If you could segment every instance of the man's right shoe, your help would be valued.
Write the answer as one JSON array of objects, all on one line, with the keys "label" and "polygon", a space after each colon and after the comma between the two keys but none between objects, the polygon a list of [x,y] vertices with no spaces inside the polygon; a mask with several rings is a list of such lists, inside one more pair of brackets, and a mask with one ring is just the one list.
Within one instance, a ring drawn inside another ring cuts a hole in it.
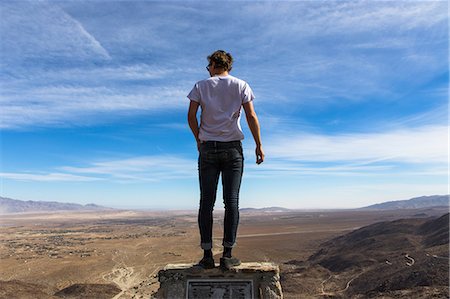
[{"label": "man's right shoe", "polygon": [[197,265],[205,269],[210,269],[215,268],[215,263],[213,258],[211,257],[203,257]]},{"label": "man's right shoe", "polygon": [[241,263],[242,262],[238,259],[234,257],[229,257],[231,258],[226,257],[222,257],[221,259],[220,257],[220,267],[223,269],[228,270],[235,266],[239,266]]}]

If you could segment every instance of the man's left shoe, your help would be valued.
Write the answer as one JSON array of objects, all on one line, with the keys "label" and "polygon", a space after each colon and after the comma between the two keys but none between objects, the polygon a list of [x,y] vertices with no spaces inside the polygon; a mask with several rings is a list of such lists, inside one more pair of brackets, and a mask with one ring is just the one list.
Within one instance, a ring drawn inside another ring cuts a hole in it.
[{"label": "man's left shoe", "polygon": [[231,268],[235,266],[239,266],[241,263],[242,262],[238,259],[234,257],[224,257],[220,258],[220,267],[223,269],[228,270]]},{"label": "man's left shoe", "polygon": [[213,258],[211,257],[203,257],[196,266],[200,266],[202,268],[207,269],[211,269],[215,268],[215,263]]}]

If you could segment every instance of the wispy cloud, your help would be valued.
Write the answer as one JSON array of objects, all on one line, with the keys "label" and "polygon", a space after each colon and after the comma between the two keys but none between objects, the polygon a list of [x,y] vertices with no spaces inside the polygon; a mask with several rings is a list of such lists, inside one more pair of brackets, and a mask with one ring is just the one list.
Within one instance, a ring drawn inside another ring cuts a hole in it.
[{"label": "wispy cloud", "polygon": [[96,51],[98,53],[104,57],[104,58],[111,59],[111,57],[108,52],[100,43],[95,37],[88,32],[86,30],[81,23],[71,17],[65,12],[61,9],[61,14],[65,17],[67,17],[68,22],[73,22],[75,28],[78,29],[79,33],[87,39]]},{"label": "wispy cloud", "polygon": [[[287,96],[293,105],[300,103],[332,99],[337,100],[345,99],[363,101],[368,99],[380,101],[403,94],[404,90],[424,83],[437,74],[447,71],[447,65],[441,61],[447,61],[448,35],[447,16],[447,4],[443,2],[395,2],[347,1],[331,2],[320,1],[316,2],[285,2],[277,3],[263,2],[247,6],[245,12],[255,14],[264,19],[265,29],[253,40],[253,44],[264,45],[255,49],[258,54],[251,57],[270,57],[265,61],[259,62],[265,72],[253,75],[257,87],[264,91],[264,86],[269,86],[274,77],[284,81],[289,90],[295,91]],[[302,88],[297,85],[307,83],[317,84],[322,88]],[[266,98],[269,103],[274,96],[271,92]],[[251,65],[258,62],[251,60],[247,63]],[[269,64],[276,64],[275,68]]]},{"label": "wispy cloud", "polygon": [[[425,126],[420,128],[398,130],[384,133],[342,134],[331,136],[314,134],[287,133],[283,136],[268,138],[265,147],[267,158],[265,163],[259,166],[253,164],[253,151],[246,152],[246,176],[257,178],[268,178],[304,176],[374,176],[396,175],[401,176],[446,176],[447,154],[448,150],[447,137],[448,128],[444,126]],[[123,159],[115,159],[88,162],[85,166],[62,166],[57,168],[57,172],[41,173],[1,173],[1,177],[17,180],[50,181],[80,181],[103,180],[115,182],[153,182],[176,179],[195,178],[197,174],[197,163],[195,159],[190,159],[177,155],[164,155],[139,156]]]},{"label": "wispy cloud", "polygon": [[[268,20],[269,25],[274,23],[278,26],[268,28],[268,34],[276,34],[277,29],[279,34],[303,33],[301,35],[313,36],[331,33],[345,34],[359,32],[378,32],[385,28],[392,28],[397,31],[408,31],[415,28],[429,28],[441,22],[446,22],[447,16],[443,9],[447,7],[445,1],[412,1],[408,2],[398,1],[385,1],[381,2],[365,1],[341,1],[337,2],[317,1],[311,3],[300,1],[298,2],[283,2],[279,3],[269,2],[261,2],[246,6],[243,13],[250,13],[259,15]],[[299,11],[303,12],[301,19],[295,14]],[[279,19],[279,15],[285,15],[284,19]]]},{"label": "wispy cloud", "polygon": [[102,180],[101,178],[86,176],[75,175],[66,173],[58,173],[54,172],[50,173],[41,173],[11,172],[0,172],[0,178],[21,181],[25,181],[48,182],[88,182]]},{"label": "wispy cloud", "polygon": [[182,101],[186,95],[185,89],[178,86],[154,87],[140,87],[126,92],[119,89],[106,87],[96,87],[70,86],[53,86],[30,88],[17,95],[12,93],[0,97],[2,105],[0,128],[13,128],[34,125],[60,125],[65,126],[73,124],[97,123],[95,115],[105,112],[108,114],[102,116],[103,121],[128,113],[139,114],[160,110],[186,107],[186,101]]},{"label": "wispy cloud", "polygon": [[[224,47],[235,53],[235,73],[249,81],[259,100],[270,109],[281,104],[294,106],[310,103],[327,105],[345,100],[358,101],[374,100],[381,101],[395,97],[407,90],[424,83],[437,74],[447,70],[447,66],[441,62],[447,59],[447,2],[387,2],[349,1],[331,2],[323,1],[223,3],[175,3],[137,2],[133,3],[109,2],[107,8],[99,3],[62,2],[57,5],[51,2],[19,2],[2,3],[2,72],[2,129],[36,125],[54,125],[65,126],[88,119],[94,123],[111,121],[111,115],[148,113],[157,110],[177,110],[194,82],[204,77],[204,56],[217,47]],[[228,26],[210,31],[210,23],[216,19],[218,11],[225,11],[232,17]]]},{"label": "wispy cloud", "polygon": [[173,179],[191,178],[197,176],[196,162],[192,160],[170,155],[159,155],[157,156],[149,156],[135,157],[126,159],[98,162],[94,162],[90,165],[85,167],[60,167],[61,170],[71,173],[99,176],[114,181],[129,182],[156,181]]},{"label": "wispy cloud", "polygon": [[349,176],[380,176],[392,171],[396,168],[392,165],[379,165],[374,162],[375,165],[366,165],[348,164],[342,163],[334,165],[328,165],[316,163],[307,163],[309,162],[300,163],[296,161],[272,158],[274,159],[268,158],[265,165],[256,166],[247,162],[246,171],[246,177],[255,178],[265,178],[288,177],[292,178],[296,177],[313,176],[326,176],[330,177]]},{"label": "wispy cloud", "polygon": [[[448,102],[433,109],[427,111],[423,111],[420,113],[397,117],[396,121],[389,122],[385,122],[382,127],[378,129],[382,131],[402,128],[415,127],[420,127],[434,125],[441,125],[448,124],[449,119],[448,110]],[[426,90],[428,97],[432,97],[432,93],[436,93],[439,99],[447,99],[448,90],[439,89],[437,90]],[[442,94],[445,92],[445,96]]]},{"label": "wispy cloud", "polygon": [[[180,68],[158,65],[152,65],[140,62],[131,64],[119,64],[99,65],[95,66],[89,65],[64,68],[49,68],[44,71],[39,68],[28,68],[18,67],[2,76],[4,80],[10,80],[9,83],[23,84],[27,83],[28,86],[66,84],[70,83],[90,86],[95,84],[114,83],[149,83],[148,80],[163,79],[181,70]],[[33,84],[30,84],[26,80],[32,80]]]},{"label": "wispy cloud", "polygon": [[418,177],[442,177],[447,175],[448,171],[445,166],[428,165],[415,165],[398,163],[393,161],[372,161],[367,163],[367,165],[360,165],[352,163],[334,162],[318,163],[298,162],[298,161],[268,158],[264,165],[257,166],[250,163],[248,158],[247,161],[245,175],[248,178],[266,179],[293,178],[306,178],[316,177],[334,179],[345,177],[351,177],[368,180],[373,179],[384,179],[391,177],[398,179],[408,178],[412,179]]},{"label": "wispy cloud", "polygon": [[119,183],[159,182],[160,181],[191,178],[197,177],[197,161],[171,155],[156,155],[154,156],[141,156],[124,159],[88,162],[85,166],[65,166],[57,167],[56,171],[44,172],[6,172],[0,173],[0,177],[6,179],[22,181],[59,182],[59,181],[76,182],[105,181]]},{"label": "wispy cloud", "polygon": [[267,143],[266,149],[268,153],[274,157],[287,160],[319,162],[368,161],[388,161],[402,163],[447,163],[448,139],[448,126],[425,126],[420,128],[405,129],[388,132],[377,133],[351,134],[341,134],[334,136],[294,133],[291,134],[287,133],[282,136],[270,138]]},{"label": "wispy cloud", "polygon": [[328,135],[315,133],[300,132],[294,129],[278,130],[264,139],[266,160],[263,164],[258,166],[254,164],[254,146],[251,140],[246,140],[246,176],[257,178],[296,177],[312,176],[335,177],[353,176],[358,177],[394,177],[446,176],[448,172],[448,127],[444,125],[427,125],[408,128],[395,126],[390,126],[392,130],[381,132],[353,133]]},{"label": "wispy cloud", "polygon": [[64,58],[69,62],[74,59],[78,61],[88,59],[101,60],[110,59],[108,51],[100,44],[96,38],[85,29],[81,23],[74,19],[58,6],[44,1],[16,1],[14,2],[2,2],[2,20],[0,21],[2,34],[2,63],[16,63],[26,62],[30,59],[36,59],[57,60]]}]

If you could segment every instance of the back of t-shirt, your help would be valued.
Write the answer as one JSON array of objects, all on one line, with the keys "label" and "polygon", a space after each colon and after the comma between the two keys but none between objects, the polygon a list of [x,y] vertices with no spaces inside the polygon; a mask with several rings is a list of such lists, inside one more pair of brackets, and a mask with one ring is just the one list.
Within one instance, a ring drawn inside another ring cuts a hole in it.
[{"label": "back of t-shirt", "polygon": [[201,107],[201,120],[199,134],[199,139],[203,141],[231,141],[242,140],[244,137],[240,124],[240,116],[242,104],[246,103],[254,99],[253,93],[249,85],[244,81],[230,75],[225,76],[216,76],[197,82],[187,97],[191,100],[199,103]]}]

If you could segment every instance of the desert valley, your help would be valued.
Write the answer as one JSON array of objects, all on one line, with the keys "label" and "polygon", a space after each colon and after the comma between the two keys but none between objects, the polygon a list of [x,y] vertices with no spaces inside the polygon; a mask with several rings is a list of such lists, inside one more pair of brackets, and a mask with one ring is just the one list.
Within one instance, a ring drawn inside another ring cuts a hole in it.
[{"label": "desert valley", "polygon": [[[285,298],[380,298],[448,298],[448,269],[449,259],[448,242],[449,226],[448,207],[423,207],[414,209],[310,211],[279,209],[242,209],[237,248],[233,252],[244,262],[273,262],[279,265],[281,272],[281,282]],[[201,258],[196,211],[130,211],[110,210],[63,211],[30,213],[12,213],[2,215],[0,221],[0,298],[149,298],[159,287],[157,272],[169,263],[195,263]],[[214,252],[217,258],[221,255],[222,212],[218,209],[215,213]]]}]

